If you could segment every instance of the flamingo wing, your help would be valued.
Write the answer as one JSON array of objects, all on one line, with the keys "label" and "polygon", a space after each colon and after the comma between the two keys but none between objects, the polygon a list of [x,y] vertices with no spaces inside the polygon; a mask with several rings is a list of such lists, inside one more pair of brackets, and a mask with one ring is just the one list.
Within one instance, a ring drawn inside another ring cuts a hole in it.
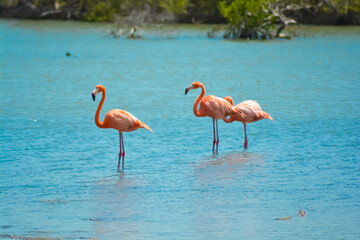
[{"label": "flamingo wing", "polygon": [[200,103],[200,107],[199,111],[203,113],[204,115],[209,116],[215,119],[222,119],[227,116],[231,114],[233,111],[233,107],[229,102],[224,99],[210,95],[205,97],[204,97]]},{"label": "flamingo wing", "polygon": [[255,116],[259,115],[256,113],[263,110],[261,108],[260,106],[256,101],[250,100],[246,100],[236,105],[235,108],[239,109],[240,110],[247,116]]},{"label": "flamingo wing", "polygon": [[114,110],[109,111],[106,115],[104,119],[104,126],[107,128],[113,128],[118,130],[121,132],[127,132],[135,130],[140,127],[139,120],[134,116],[130,113],[126,111],[118,109],[114,109]]},{"label": "flamingo wing", "polygon": [[235,108],[239,110],[245,114],[245,118],[241,121],[246,122],[253,122],[257,121],[261,119],[268,119],[272,120],[271,116],[267,113],[262,110],[260,106],[256,101],[252,100],[246,100],[236,105]]}]

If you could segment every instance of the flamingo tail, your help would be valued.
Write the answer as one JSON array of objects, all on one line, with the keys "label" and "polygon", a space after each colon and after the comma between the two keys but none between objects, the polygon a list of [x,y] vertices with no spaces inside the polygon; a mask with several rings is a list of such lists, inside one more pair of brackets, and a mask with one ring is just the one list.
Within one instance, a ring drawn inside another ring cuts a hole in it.
[{"label": "flamingo tail", "polygon": [[153,132],[153,130],[148,126],[144,123],[140,121],[140,128],[144,128],[149,130],[149,131]]},{"label": "flamingo tail", "polygon": [[258,114],[264,119],[268,119],[273,120],[273,119],[269,114],[265,112],[262,112]]}]

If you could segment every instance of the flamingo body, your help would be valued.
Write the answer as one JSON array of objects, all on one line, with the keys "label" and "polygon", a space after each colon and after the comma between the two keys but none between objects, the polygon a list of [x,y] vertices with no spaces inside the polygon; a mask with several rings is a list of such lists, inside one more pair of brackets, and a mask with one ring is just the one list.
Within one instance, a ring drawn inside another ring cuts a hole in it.
[{"label": "flamingo body", "polygon": [[235,105],[235,108],[241,111],[245,116],[238,114],[234,114],[230,116],[230,118],[234,118],[234,120],[243,122],[250,123],[258,121],[262,119],[268,119],[273,120],[271,116],[267,113],[262,110],[260,106],[256,101],[251,100],[247,100]]},{"label": "flamingo body", "polygon": [[122,157],[122,169],[124,169],[124,164],[125,152],[123,140],[123,132],[130,132],[138,129],[139,128],[143,128],[147,129],[152,132],[151,128],[141,121],[137,119],[134,115],[126,111],[118,109],[114,109],[108,112],[105,117],[102,123],[99,119],[101,109],[106,97],[106,92],[105,87],[101,85],[97,85],[95,89],[92,94],[92,97],[95,102],[96,95],[100,92],[102,92],[102,97],[96,112],[95,117],[95,124],[100,128],[111,128],[115,129],[119,131],[120,151],[119,155],[118,170],[120,166],[120,161]]},{"label": "flamingo body", "polygon": [[227,116],[228,116],[232,113],[234,113],[233,107],[229,102],[222,98],[221,98],[211,95],[207,96],[206,96],[200,101],[199,108],[199,112],[201,116],[206,116],[210,117],[214,119],[222,119]]},{"label": "flamingo body", "polygon": [[130,132],[138,129],[139,128],[145,128],[151,131],[152,131],[147,125],[136,118],[135,116],[128,112],[123,110],[117,109],[113,109],[108,112],[105,117],[103,122],[104,126],[104,128],[111,128],[116,129],[120,132]]},{"label": "flamingo body", "polygon": [[[231,114],[229,119],[225,118],[223,120],[228,123],[230,123],[234,121],[238,121],[243,123],[245,136],[244,147],[246,149],[248,144],[246,130],[246,124],[258,121],[262,119],[266,119],[273,120],[273,119],[268,113],[263,111],[260,106],[256,101],[252,100],[247,100],[235,105],[235,109],[239,111],[232,114]],[[234,104],[233,100],[231,97],[227,96],[227,97],[223,98],[230,103],[232,105]],[[243,113],[241,114],[237,113],[239,112]]]}]

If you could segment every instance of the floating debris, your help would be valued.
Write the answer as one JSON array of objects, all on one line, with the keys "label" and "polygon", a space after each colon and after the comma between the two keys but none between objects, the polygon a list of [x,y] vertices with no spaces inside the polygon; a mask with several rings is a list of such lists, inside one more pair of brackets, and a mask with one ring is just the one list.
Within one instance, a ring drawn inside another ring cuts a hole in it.
[{"label": "floating debris", "polygon": [[301,217],[305,217],[306,216],[306,212],[305,211],[301,209],[302,210],[300,210],[298,215]]},{"label": "floating debris", "polygon": [[283,217],[274,219],[275,220],[289,220],[293,218],[290,216],[285,216],[287,217]]},{"label": "floating debris", "polygon": [[[292,216],[284,216],[286,217],[276,218],[273,220],[289,220],[293,218]],[[299,217],[306,217],[306,213],[305,211],[301,209],[298,214]]]}]

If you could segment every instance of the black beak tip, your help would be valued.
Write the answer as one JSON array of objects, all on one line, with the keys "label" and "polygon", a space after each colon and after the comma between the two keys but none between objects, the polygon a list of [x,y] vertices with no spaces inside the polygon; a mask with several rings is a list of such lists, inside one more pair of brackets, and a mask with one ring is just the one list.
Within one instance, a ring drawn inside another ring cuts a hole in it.
[{"label": "black beak tip", "polygon": [[186,87],[185,91],[185,95],[188,93],[188,89]]},{"label": "black beak tip", "polygon": [[92,93],[92,97],[93,101],[95,101],[95,97],[94,93]]}]

